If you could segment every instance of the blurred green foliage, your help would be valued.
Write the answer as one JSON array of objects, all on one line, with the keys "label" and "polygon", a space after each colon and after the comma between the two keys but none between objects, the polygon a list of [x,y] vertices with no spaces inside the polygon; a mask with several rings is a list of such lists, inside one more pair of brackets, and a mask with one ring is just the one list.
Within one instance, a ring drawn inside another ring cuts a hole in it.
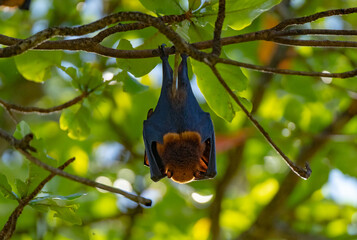
[{"label": "blurred green foliage", "polygon": [[[215,179],[179,185],[167,179],[155,183],[151,181],[148,168],[143,165],[142,123],[149,109],[155,107],[160,93],[161,67],[159,58],[135,59],[113,59],[85,52],[55,51],[29,51],[18,56],[0,60],[0,98],[15,104],[48,108],[64,103],[87,91],[93,91],[88,97],[65,110],[48,115],[26,114],[13,114],[20,123],[16,125],[4,109],[0,108],[0,127],[20,139],[31,131],[36,136],[32,143],[38,152],[34,155],[52,166],[59,166],[73,156],[77,158],[65,171],[92,179],[153,199],[153,207],[141,209],[134,203],[120,196],[100,191],[56,176],[25,209],[19,219],[13,239],[52,239],[56,240],[77,239],[107,240],[114,239],[209,239],[212,204],[218,182],[225,179],[224,172],[232,158],[232,150],[220,151],[217,156],[218,174]],[[261,83],[264,74],[219,64],[217,68],[250,110],[256,88],[266,92],[255,115],[286,154],[294,158],[302,147],[311,143],[312,138],[332,122],[352,101],[348,91],[357,92],[357,79],[334,79],[332,85],[326,84],[319,78],[274,75],[268,84]],[[285,175],[290,171],[269,145],[254,129],[247,135],[240,129],[253,127],[246,123],[246,118],[203,63],[190,60],[198,85],[206,100],[195,90],[204,110],[211,113],[217,135],[226,140],[233,135],[246,137],[242,161],[224,195],[220,218],[223,239],[231,239],[249,229],[263,207],[272,199]],[[84,1],[74,0],[33,0],[29,11],[3,9],[0,13],[0,32],[4,35],[17,38],[25,38],[47,27],[83,25],[117,11],[138,11],[157,15],[182,14],[188,11],[194,13],[191,21],[186,20],[171,26],[190,43],[212,39],[218,1],[178,0],[167,1],[129,0]],[[300,181],[284,206],[288,214],[282,218],[297,232],[319,235],[334,239],[352,239],[357,233],[357,202],[349,203],[338,201],[327,193],[330,170],[336,169],[356,179],[357,175],[355,164],[357,153],[357,116],[342,129],[340,136],[334,136],[314,157],[311,165],[313,172],[309,181]],[[19,200],[28,195],[49,173],[30,163],[0,138],[0,226],[4,225]],[[230,36],[264,29],[283,19],[284,10],[279,0],[245,0],[241,1],[227,0],[227,16],[222,36]],[[354,50],[301,47],[291,48],[279,65],[295,70],[341,72],[355,68],[357,56]],[[170,46],[169,41],[152,27],[141,30],[113,34],[103,41],[103,45],[118,49],[149,49],[165,43]],[[258,65],[268,65],[277,45],[259,41],[224,46],[223,53],[230,58]],[[353,7],[356,1],[313,1],[297,0],[290,3],[288,17],[298,17],[329,9]],[[310,24],[311,28],[332,28],[357,29],[357,14],[321,19]],[[173,67],[173,57],[169,60]]]}]

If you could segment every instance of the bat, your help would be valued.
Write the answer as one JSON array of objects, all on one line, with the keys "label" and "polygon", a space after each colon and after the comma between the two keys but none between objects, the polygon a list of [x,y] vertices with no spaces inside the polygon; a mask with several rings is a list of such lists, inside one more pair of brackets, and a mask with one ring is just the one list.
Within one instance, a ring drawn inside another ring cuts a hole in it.
[{"label": "bat", "polygon": [[30,6],[31,0],[0,0],[0,6],[17,7],[19,7],[19,9],[28,10]]},{"label": "bat", "polygon": [[176,86],[173,87],[173,72],[168,61],[168,54],[165,53],[165,46],[164,44],[159,48],[160,56],[162,61],[163,77],[161,92],[156,108],[149,110],[147,118],[144,122],[143,127],[143,136],[145,148],[144,164],[150,167],[151,179],[156,182],[166,176],[176,182],[181,183],[185,183],[195,180],[199,180],[213,178],[216,174],[216,166],[215,137],[213,125],[210,115],[202,110],[194,96],[191,87],[188,76],[187,65],[187,55],[181,54],[182,60],[178,68],[178,80]]}]

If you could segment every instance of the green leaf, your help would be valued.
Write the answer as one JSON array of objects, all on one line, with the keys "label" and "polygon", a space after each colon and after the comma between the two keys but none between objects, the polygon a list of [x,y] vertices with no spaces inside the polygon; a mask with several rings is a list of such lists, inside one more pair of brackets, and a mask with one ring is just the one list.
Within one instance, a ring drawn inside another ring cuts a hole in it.
[{"label": "green leaf", "polygon": [[5,175],[4,175],[0,173],[0,192],[2,196],[8,199],[11,199],[16,200],[18,198],[15,193],[12,192],[12,189]]},{"label": "green leaf", "polygon": [[50,206],[51,210],[55,211],[56,213],[54,216],[62,219],[66,221],[67,222],[78,225],[80,225],[82,224],[82,220],[81,219],[75,212],[78,208],[78,206],[73,204],[74,205],[69,205],[65,207],[52,205]]},{"label": "green leaf", "polygon": [[99,86],[103,83],[103,79],[102,74],[96,67],[89,63],[84,63],[84,67],[77,69],[73,67],[66,67],[68,68],[61,67],[62,70],[66,73],[72,78],[72,85],[76,88],[82,91],[85,91],[90,90]]},{"label": "green leaf", "polygon": [[18,193],[20,196],[20,198],[23,198],[27,196],[29,188],[29,186],[21,180],[20,179],[16,179],[15,181],[15,185]]},{"label": "green leaf", "polygon": [[212,33],[214,30],[214,28],[209,24],[201,25],[198,21],[194,21],[194,22],[190,24],[189,30],[188,34],[190,38],[190,42],[196,42],[210,40],[212,39]]},{"label": "green leaf", "polygon": [[250,113],[253,107],[252,102],[251,103],[248,99],[238,96],[238,98],[245,108],[246,108]]},{"label": "green leaf", "polygon": [[[62,219],[69,223],[74,224],[80,225],[82,222],[79,216],[75,213],[78,208],[78,204],[69,203],[68,200],[62,200],[57,197],[55,198],[43,198],[37,201],[34,201],[34,200],[30,202],[30,206],[41,212],[46,212],[49,210],[51,210],[55,212],[54,216]],[[66,198],[63,195],[62,198]]]},{"label": "green leaf", "polygon": [[61,66],[61,69],[69,75],[72,79],[73,80],[77,80],[77,79],[79,75],[77,74],[79,74],[76,68],[72,67],[69,67],[65,68]]},{"label": "green leaf", "polygon": [[[127,71],[131,73],[136,77],[140,77],[145,75],[151,71],[157,64],[159,62],[159,58],[155,58],[135,59],[126,59],[118,58],[117,61],[118,67],[125,71]],[[125,39],[121,39],[119,45],[118,44],[118,49],[123,50],[132,50],[134,49],[129,41]],[[145,44],[146,47],[149,44]],[[135,49],[139,49],[141,48],[137,48]]]},{"label": "green leaf", "polygon": [[188,1],[189,3],[189,9],[193,11],[197,10],[201,5],[201,0],[190,0]]},{"label": "green leaf", "polygon": [[88,109],[82,105],[78,110],[73,110],[73,108],[70,108],[63,111],[60,118],[60,128],[65,131],[67,131],[69,137],[73,139],[80,140],[84,140],[88,137],[90,133],[90,129],[88,125],[87,124],[88,119],[92,116],[91,115]]},{"label": "green leaf", "polygon": [[78,198],[87,194],[83,193],[76,193],[71,195],[66,196],[56,195],[49,195],[42,197],[38,197],[32,200],[31,199],[31,203],[35,203],[43,201],[49,199],[53,199],[53,200],[57,199],[70,201]]},{"label": "green leaf", "polygon": [[173,14],[173,15],[177,14],[181,14],[185,12],[185,11],[180,5],[180,1],[178,0],[169,0],[165,1],[157,0],[140,0],[140,1],[144,7],[151,11],[156,13],[157,14],[169,15]]},{"label": "green leaf", "polygon": [[46,80],[46,76],[49,71],[49,68],[53,66],[60,66],[61,61],[62,57],[62,52],[58,51],[35,51],[31,50],[15,57],[15,61],[18,71],[28,80],[38,82],[42,82]]},{"label": "green leaf", "polygon": [[17,139],[19,140],[23,138],[28,134],[31,133],[31,130],[29,126],[25,121],[21,121],[16,127],[16,129],[13,136]]},{"label": "green leaf", "polygon": [[79,78],[79,82],[82,87],[86,90],[89,90],[93,89],[97,87],[103,82],[102,73],[99,69],[95,67],[91,64],[89,63],[85,63],[83,68],[80,69],[82,73],[82,76]]},{"label": "green leaf", "polygon": [[[193,72],[196,74],[199,87],[205,97],[208,104],[217,115],[221,117],[227,121],[232,121],[236,111],[239,110],[238,105],[234,101],[229,95],[220,83],[210,68],[204,63],[192,60]],[[218,63],[217,68],[223,78],[231,89],[235,92],[242,91],[246,89],[248,81],[240,69],[240,68],[219,64]],[[244,104],[247,104],[246,100],[243,100]]]},{"label": "green leaf", "polygon": [[116,75],[113,79],[117,80],[118,82],[122,82],[123,84],[123,89],[124,91],[132,94],[136,94],[144,91],[148,89],[149,87],[140,83],[134,78],[129,75],[128,72],[124,71]]},{"label": "green leaf", "polygon": [[[242,0],[238,1],[234,0],[227,0],[226,3],[226,10],[224,24],[225,26],[229,25],[228,26],[236,30],[240,30],[250,25],[254,19],[258,17],[262,13],[268,10],[281,2],[281,0]],[[205,12],[195,14],[201,23],[208,22],[213,25],[216,21],[218,10],[218,3],[212,3],[205,8]]]}]

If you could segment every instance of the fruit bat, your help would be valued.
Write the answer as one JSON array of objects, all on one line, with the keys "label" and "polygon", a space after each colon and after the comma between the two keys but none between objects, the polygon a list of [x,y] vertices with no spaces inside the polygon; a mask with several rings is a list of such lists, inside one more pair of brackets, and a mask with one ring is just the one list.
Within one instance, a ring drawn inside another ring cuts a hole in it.
[{"label": "fruit bat", "polygon": [[0,0],[0,6],[17,7],[19,7],[19,9],[28,10],[30,6],[31,0]]},{"label": "fruit bat", "polygon": [[216,174],[215,134],[212,122],[209,113],[203,112],[193,94],[188,76],[187,65],[187,55],[183,54],[181,56],[182,60],[178,68],[178,79],[177,84],[173,87],[173,72],[168,61],[168,56],[165,52],[164,44],[159,48],[160,56],[162,61],[163,77],[161,92],[157,105],[154,111],[150,108],[147,118],[144,122],[143,131],[143,136],[145,147],[145,151],[144,164],[150,167],[151,179],[156,182],[166,176],[176,182],[185,183],[195,180],[199,180],[213,178]]}]

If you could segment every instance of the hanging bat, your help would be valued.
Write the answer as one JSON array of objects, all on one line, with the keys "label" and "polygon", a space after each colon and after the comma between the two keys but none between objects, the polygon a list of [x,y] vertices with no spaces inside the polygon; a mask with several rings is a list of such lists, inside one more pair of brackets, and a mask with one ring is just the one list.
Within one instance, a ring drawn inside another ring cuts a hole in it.
[{"label": "hanging bat", "polygon": [[31,0],[0,0],[0,6],[17,7],[19,7],[19,9],[28,10],[30,6]]},{"label": "hanging bat", "polygon": [[182,60],[178,69],[178,80],[177,85],[173,86],[173,72],[169,64],[167,55],[163,44],[159,49],[161,60],[162,58],[163,78],[161,92],[157,105],[154,111],[150,108],[147,118],[144,122],[143,133],[143,137],[145,145],[145,151],[144,164],[150,167],[151,177],[152,181],[158,181],[166,176],[176,182],[181,183],[185,183],[195,180],[199,180],[213,178],[216,174],[215,136],[212,122],[209,113],[203,112],[193,94],[188,76],[187,67],[187,55],[181,54]]}]

